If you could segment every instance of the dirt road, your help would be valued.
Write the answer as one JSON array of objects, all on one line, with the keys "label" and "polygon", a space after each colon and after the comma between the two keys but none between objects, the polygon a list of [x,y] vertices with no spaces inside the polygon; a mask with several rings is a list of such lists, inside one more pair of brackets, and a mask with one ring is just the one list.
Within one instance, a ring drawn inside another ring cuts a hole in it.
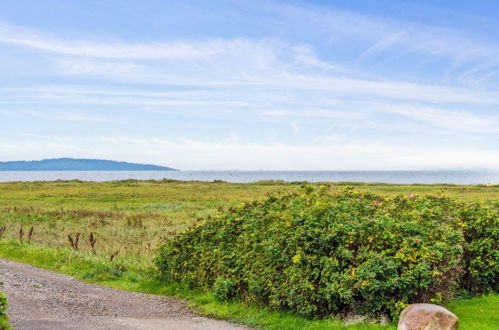
[{"label": "dirt road", "polygon": [[223,321],[209,319],[195,314],[181,301],[171,298],[122,291],[77,281],[71,277],[51,272],[23,264],[0,259],[0,281],[4,283],[0,288],[6,293],[10,306],[8,314],[15,329],[108,329],[112,330],[143,329],[243,329],[247,328]]}]

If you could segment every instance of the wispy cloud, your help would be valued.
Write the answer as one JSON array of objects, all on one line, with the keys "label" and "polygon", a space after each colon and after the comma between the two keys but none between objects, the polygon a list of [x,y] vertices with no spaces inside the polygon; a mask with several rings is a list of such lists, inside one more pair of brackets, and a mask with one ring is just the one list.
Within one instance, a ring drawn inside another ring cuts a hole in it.
[{"label": "wispy cloud", "polygon": [[138,73],[144,69],[144,66],[133,62],[118,62],[107,60],[98,60],[83,58],[76,60],[72,58],[63,58],[59,57],[53,59],[53,60],[62,74],[75,75],[81,75],[83,74],[91,76],[117,76],[129,74]]},{"label": "wispy cloud", "polygon": [[0,42],[26,47],[32,48],[51,53],[79,56],[102,58],[136,58],[140,59],[169,58],[187,58],[191,57],[208,56],[213,54],[220,50],[219,45],[217,41],[210,41],[198,44],[194,48],[191,44],[187,44],[180,42],[139,44],[119,43],[109,43],[105,41],[96,41],[92,42],[64,40],[50,35],[4,22],[0,22]]},{"label": "wispy cloud", "polygon": [[277,110],[267,110],[259,111],[259,115],[260,114],[264,116],[277,117],[287,117],[310,118],[332,118],[353,119],[357,119],[366,118],[368,114],[361,112],[344,111],[326,110],[303,109],[299,111],[287,110]]},{"label": "wispy cloud", "polygon": [[[491,146],[498,140],[499,72],[499,41],[464,33],[460,30],[335,9],[330,6],[265,1],[257,5],[250,3],[236,5],[253,8],[255,21],[262,22],[255,33],[201,33],[191,37],[184,35],[176,39],[154,36],[129,38],[111,33],[55,32],[0,21],[0,49],[6,50],[1,56],[0,73],[5,73],[0,88],[0,113],[5,126],[3,143],[0,136],[0,147],[9,145],[7,156],[21,149],[25,154],[42,155],[44,149],[59,155],[74,152],[85,156],[154,161],[162,154],[166,165],[182,168],[192,168],[192,159],[203,159],[202,168],[281,168],[291,169],[310,168],[310,164],[322,169],[409,168],[414,165],[432,167],[468,164],[479,166],[499,166]],[[5,135],[16,136],[20,126],[24,128],[20,141],[6,140]],[[46,138],[54,134],[66,136],[69,141]],[[21,64],[11,69],[8,63],[27,63],[24,72]]]},{"label": "wispy cloud", "polygon": [[[486,148],[471,150],[441,148],[437,147],[427,148],[409,148],[383,142],[359,140],[340,143],[328,141],[314,145],[278,143],[256,143],[242,140],[237,138],[212,141],[189,139],[185,138],[173,140],[158,138],[122,137],[118,136],[83,139],[78,142],[72,140],[37,137],[38,141],[18,141],[7,144],[0,139],[0,147],[8,147],[11,151],[18,147],[24,149],[28,159],[65,155],[103,157],[126,160],[136,160],[139,156],[141,161],[158,163],[183,169],[248,169],[301,170],[305,169],[324,170],[410,169],[439,168],[462,166],[493,167],[499,166],[499,155]],[[193,153],[200,159],[207,159],[201,166],[192,162]],[[129,154],[129,149],[136,150],[136,155],[131,158]],[[100,145],[99,149],[94,148],[96,144]],[[68,145],[75,146],[71,150]]]},{"label": "wispy cloud", "polygon": [[[499,42],[488,33],[471,34],[467,32],[465,26],[458,24],[452,27],[404,20],[386,15],[366,14],[345,10],[341,10],[327,5],[317,5],[309,4],[304,6],[284,5],[275,3],[266,8],[285,21],[299,21],[304,23],[297,28],[290,27],[293,33],[314,33],[323,38],[328,38],[331,52],[338,48],[347,48],[351,54],[350,58],[343,61],[358,66],[360,59],[363,64],[370,63],[376,68],[380,63],[382,68],[394,61],[399,62],[406,62],[409,66],[407,70],[415,69],[421,65],[420,74],[428,74],[424,68],[431,64],[438,64],[437,74],[447,73],[446,78],[452,81],[466,85],[469,81],[460,79],[461,73],[470,70],[476,70],[475,79],[497,81],[499,73],[490,73],[499,67]],[[484,22],[476,21],[477,25]],[[370,68],[368,64],[364,67]]]},{"label": "wispy cloud", "polygon": [[487,116],[479,115],[468,111],[456,110],[451,110],[443,111],[443,110],[426,106],[406,106],[408,105],[396,106],[391,105],[382,107],[383,111],[409,117],[426,123],[430,125],[446,129],[465,132],[488,133],[499,133],[499,115]]},{"label": "wispy cloud", "polygon": [[[322,31],[330,34],[333,42],[345,37],[361,39],[371,43],[363,54],[381,52],[398,47],[397,51],[402,54],[410,52],[414,52],[449,58],[454,61],[463,61],[492,59],[494,63],[498,63],[499,46],[496,40],[486,38],[486,34],[478,35],[471,35],[463,32],[462,26],[458,25],[454,28],[409,21],[391,17],[361,14],[350,11],[337,9],[325,6],[315,6],[311,5],[306,7],[296,7],[288,6],[291,16],[300,17],[316,18],[308,20],[308,25],[318,25],[323,27]],[[278,5],[273,9],[278,11]]]},{"label": "wispy cloud", "polygon": [[397,32],[389,34],[377,41],[366,50],[359,56],[366,57],[374,53],[381,52],[399,43],[405,43],[408,36],[406,31],[397,31]]},{"label": "wispy cloud", "polygon": [[[51,53],[66,55],[65,57],[49,57],[59,69],[58,75],[77,75],[107,80],[149,83],[163,83],[167,81],[172,84],[188,86],[222,87],[245,86],[278,89],[288,89],[313,90],[344,95],[362,95],[387,98],[423,101],[459,103],[457,102],[499,104],[499,95],[496,90],[482,91],[461,87],[380,79],[373,77],[369,79],[356,77],[354,72],[338,65],[329,63],[320,59],[311,48],[272,40],[254,40],[241,38],[225,40],[196,40],[177,42],[133,44],[121,42],[64,41],[48,35],[39,34],[3,23],[0,27],[0,42],[4,42],[27,46]],[[403,32],[389,34],[363,54],[368,54],[384,48],[406,37],[407,33]],[[481,79],[469,70],[467,76],[473,75],[474,80]],[[468,50],[468,55],[458,54],[459,58],[471,56]]]},{"label": "wispy cloud", "polygon": [[82,122],[97,123],[106,123],[110,124],[114,123],[114,124],[122,122],[118,119],[114,118],[109,118],[97,116],[89,116],[76,113],[74,114],[65,114],[58,117],[59,120],[68,121]]}]

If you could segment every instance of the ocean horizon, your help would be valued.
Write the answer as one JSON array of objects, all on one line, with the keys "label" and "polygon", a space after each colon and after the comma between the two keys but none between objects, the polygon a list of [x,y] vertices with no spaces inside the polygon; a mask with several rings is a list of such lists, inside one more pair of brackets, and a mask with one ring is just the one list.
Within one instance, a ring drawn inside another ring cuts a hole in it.
[{"label": "ocean horizon", "polygon": [[46,181],[69,180],[94,181],[100,182],[124,180],[168,180],[191,181],[224,181],[236,183],[246,183],[270,180],[292,182],[356,182],[402,184],[499,184],[499,171],[489,170],[398,170],[384,171],[380,170],[364,171],[271,171],[259,170],[255,171],[233,170],[207,170],[185,171],[178,171],[0,171],[0,182],[26,181]]}]

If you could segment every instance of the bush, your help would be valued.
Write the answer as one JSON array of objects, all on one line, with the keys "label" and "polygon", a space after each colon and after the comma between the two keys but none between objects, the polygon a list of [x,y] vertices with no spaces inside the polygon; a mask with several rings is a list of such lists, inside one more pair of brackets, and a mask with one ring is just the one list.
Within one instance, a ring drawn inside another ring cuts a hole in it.
[{"label": "bush", "polygon": [[215,281],[213,285],[213,293],[215,297],[216,298],[221,301],[225,301],[230,299],[235,296],[236,292],[236,284],[233,280],[219,277]]},{"label": "bush", "polygon": [[465,227],[464,234],[465,241],[464,246],[464,254],[462,263],[465,271],[461,279],[460,287],[472,295],[486,293],[499,292],[499,286],[498,278],[499,270],[499,248],[498,244],[499,240],[499,202],[496,201],[489,205],[484,205],[481,203],[464,203],[460,209],[459,216]]},{"label": "bush", "polygon": [[278,308],[286,308],[304,316],[324,316],[336,313],[388,314],[395,318],[407,304],[418,302],[439,302],[452,298],[466,276],[470,276],[470,292],[478,292],[496,290],[497,260],[497,207],[485,207],[480,204],[461,204],[446,197],[408,197],[384,198],[378,195],[350,190],[332,191],[323,186],[318,192],[305,186],[302,192],[283,195],[272,195],[262,202],[247,203],[240,207],[232,208],[226,213],[203,221],[165,242],[156,261],[162,275],[165,279],[185,282],[194,286],[213,289],[223,300],[232,295],[244,300],[262,303]]},{"label": "bush", "polygon": [[0,291],[0,330],[4,330],[11,329],[10,325],[8,323],[6,312],[8,305],[6,297],[4,293]]}]

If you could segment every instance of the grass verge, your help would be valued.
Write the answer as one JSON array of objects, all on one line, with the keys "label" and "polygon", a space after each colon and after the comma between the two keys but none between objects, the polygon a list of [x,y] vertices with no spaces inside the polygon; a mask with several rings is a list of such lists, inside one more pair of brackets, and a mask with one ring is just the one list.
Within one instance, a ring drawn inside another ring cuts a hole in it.
[{"label": "grass verge", "polygon": [[218,302],[211,293],[190,289],[179,283],[165,284],[155,280],[151,273],[152,269],[119,262],[111,263],[101,258],[60,248],[49,248],[32,244],[21,244],[16,241],[0,241],[0,257],[72,276],[77,279],[119,289],[130,291],[163,295],[184,299],[201,314],[215,318],[222,319],[264,329],[364,329],[395,329],[395,325],[381,326],[369,324],[362,324],[346,327],[337,319],[311,320],[303,318],[281,311],[274,311],[264,307],[252,305],[245,305],[237,301],[229,302]]},{"label": "grass verge", "polygon": [[0,319],[0,330],[8,330],[12,329],[12,328],[8,322],[8,320],[6,316],[1,316]]},{"label": "grass verge", "polygon": [[[8,305],[5,294],[1,291],[0,292],[0,330],[8,330],[12,329],[8,321],[8,317],[7,317],[6,313],[8,306]],[[0,281],[0,285],[2,284]]]},{"label": "grass verge", "polygon": [[453,301],[446,307],[459,317],[460,325],[460,329],[469,329],[492,330],[499,329],[499,295],[491,295],[470,299],[461,299]]},{"label": "grass verge", "polygon": [[[150,268],[126,263],[118,260],[112,264],[106,259],[61,248],[49,248],[33,244],[21,244],[15,241],[0,241],[0,257],[72,276],[80,280],[129,291],[163,295],[184,299],[197,311],[203,315],[265,329],[367,329],[396,329],[396,325],[382,326],[367,324],[362,324],[346,327],[337,319],[312,320],[303,318],[281,311],[270,310],[264,307],[252,305],[245,305],[237,301],[229,302],[218,302],[211,293],[190,289],[179,283],[165,284],[155,280]],[[460,299],[453,302],[447,307],[460,318],[460,329],[499,329],[499,294],[470,299]]]}]

